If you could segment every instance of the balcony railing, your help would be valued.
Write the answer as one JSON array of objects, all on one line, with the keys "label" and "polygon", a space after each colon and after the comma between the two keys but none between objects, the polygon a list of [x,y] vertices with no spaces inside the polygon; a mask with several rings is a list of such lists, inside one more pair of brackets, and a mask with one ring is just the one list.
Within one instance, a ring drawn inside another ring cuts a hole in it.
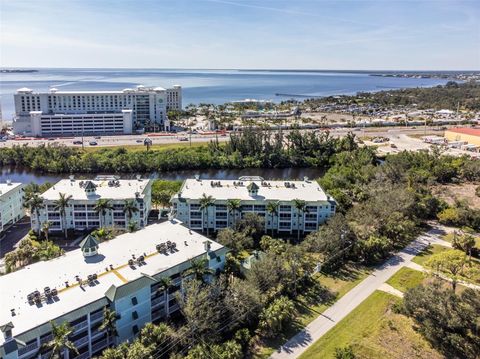
[{"label": "balcony railing", "polygon": [[86,336],[81,338],[75,341],[74,343],[77,348],[81,346],[86,343],[88,343],[89,339],[88,335]]},{"label": "balcony railing", "polygon": [[164,302],[165,300],[165,295],[163,295],[157,298],[152,299],[151,302],[151,306],[153,307]]},{"label": "balcony railing", "polygon": [[91,314],[90,317],[90,322],[92,323],[103,319],[103,312],[96,312],[98,313]]},{"label": "balcony railing", "polygon": [[90,358],[90,353],[87,351],[83,353],[78,355],[79,356],[75,356],[74,359],[85,359]]},{"label": "balcony railing", "polygon": [[107,340],[105,339],[103,340],[98,342],[92,345],[92,353],[96,352],[97,351],[106,347],[107,345]]},{"label": "balcony railing", "polygon": [[85,321],[79,323],[72,326],[72,328],[74,331],[75,332],[79,331],[87,327],[88,327],[88,321],[85,320]]},{"label": "balcony railing", "polygon": [[18,351],[18,355],[21,356],[34,350],[38,348],[38,344],[39,343],[35,342],[24,347],[19,349]]}]

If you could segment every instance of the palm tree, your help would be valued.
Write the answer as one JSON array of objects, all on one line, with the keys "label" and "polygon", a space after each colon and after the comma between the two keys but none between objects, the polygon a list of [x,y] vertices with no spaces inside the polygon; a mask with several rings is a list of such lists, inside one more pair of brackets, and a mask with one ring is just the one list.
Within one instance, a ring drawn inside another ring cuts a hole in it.
[{"label": "palm tree", "polygon": [[59,193],[59,199],[55,201],[54,202],[54,210],[59,211],[64,231],[65,239],[67,236],[67,229],[66,212],[66,208],[67,208],[72,197],[72,195],[67,195],[63,193]]},{"label": "palm tree", "polygon": [[44,221],[42,227],[42,231],[44,235],[46,240],[48,241],[49,237],[49,231],[51,224],[51,222],[49,221]]},{"label": "palm tree", "polygon": [[305,212],[306,207],[306,203],[304,200],[294,199],[293,202],[295,208],[297,212],[297,241],[299,241],[300,235],[300,222],[301,214],[303,217],[303,213]]},{"label": "palm tree", "polygon": [[116,337],[118,334],[116,327],[117,315],[115,311],[111,310],[110,310],[106,307],[104,307],[102,324],[98,327],[100,331],[106,330],[107,334],[107,346],[110,346],[110,341],[112,337]]},{"label": "palm tree", "polygon": [[168,302],[169,298],[168,299],[169,293],[168,295],[168,290],[174,286],[172,279],[169,277],[162,277],[157,281],[159,282],[159,286],[157,290],[159,292],[164,292],[165,294],[165,301]]},{"label": "palm tree", "polygon": [[39,215],[40,209],[41,209],[45,207],[43,200],[38,194],[39,193],[35,193],[24,203],[24,207],[28,208],[31,216],[34,215],[36,216],[37,224],[37,233],[39,236],[40,232],[40,213]]},{"label": "palm tree", "polygon": [[104,226],[106,221],[106,214],[108,210],[112,210],[113,208],[112,204],[111,204],[110,200],[106,199],[99,199],[96,204],[94,208],[95,212],[100,215],[101,220],[100,227]]},{"label": "palm tree", "polygon": [[131,233],[132,233],[138,230],[138,225],[136,221],[132,221],[132,220],[128,222],[127,227],[128,231]]},{"label": "palm tree", "polygon": [[[205,215],[207,222],[207,237],[209,234],[209,219],[208,210],[210,206],[214,205],[215,199],[210,195],[208,196],[204,193],[200,199],[199,201],[200,207],[200,209]],[[203,230],[203,225],[202,228]]]},{"label": "palm tree", "polygon": [[51,351],[49,358],[62,358],[62,353],[66,350],[73,352],[78,355],[79,353],[73,342],[69,340],[69,336],[73,333],[73,330],[67,321],[59,325],[55,324],[52,320],[50,323],[51,325],[53,338],[49,342],[42,344],[40,349],[43,351]]},{"label": "palm tree", "polygon": [[271,218],[272,231],[272,235],[273,237],[274,228],[273,224],[275,215],[277,215],[278,211],[279,203],[278,201],[274,202],[268,202],[266,206],[266,209],[268,213],[269,213]]},{"label": "palm tree", "polygon": [[124,208],[123,211],[127,217],[129,223],[135,213],[139,211],[138,207],[136,206],[135,201],[131,200],[126,200],[124,204]]},{"label": "palm tree", "polygon": [[227,202],[227,207],[228,213],[233,215],[233,225],[235,228],[236,220],[236,216],[241,207],[241,200],[239,199],[229,199]]},{"label": "palm tree", "polygon": [[190,268],[189,268],[183,272],[183,276],[186,277],[192,275],[195,279],[200,281],[205,284],[205,276],[210,275],[214,273],[213,269],[209,268],[208,265],[208,261],[206,258],[202,258],[204,259],[191,260],[190,264]]}]

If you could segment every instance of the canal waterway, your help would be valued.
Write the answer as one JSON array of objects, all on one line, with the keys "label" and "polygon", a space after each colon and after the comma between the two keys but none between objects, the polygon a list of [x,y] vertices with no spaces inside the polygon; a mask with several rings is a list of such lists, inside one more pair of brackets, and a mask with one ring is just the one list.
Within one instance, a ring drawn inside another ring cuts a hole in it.
[{"label": "canal waterway", "polygon": [[[320,168],[277,168],[273,169],[259,168],[249,168],[245,169],[214,169],[192,170],[181,170],[158,173],[142,174],[142,177],[165,179],[166,180],[183,180],[187,178],[192,178],[196,175],[200,175],[200,178],[207,179],[236,179],[242,176],[260,176],[268,180],[281,179],[288,179],[292,180],[307,177],[312,179],[320,177],[324,174],[324,169]],[[15,182],[41,184],[47,182],[54,183],[63,178],[68,178],[68,174],[53,174],[36,172],[16,167],[11,168],[7,167],[3,167],[0,172],[0,182],[5,182],[8,180]],[[75,174],[76,178],[83,179],[95,177],[95,174]],[[127,174],[115,174],[123,178],[133,178],[137,175],[129,173]]]}]

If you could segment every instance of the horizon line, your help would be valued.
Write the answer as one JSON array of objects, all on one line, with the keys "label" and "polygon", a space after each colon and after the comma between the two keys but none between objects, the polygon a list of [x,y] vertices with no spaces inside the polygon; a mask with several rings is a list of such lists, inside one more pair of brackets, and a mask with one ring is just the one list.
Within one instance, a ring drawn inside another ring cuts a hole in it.
[{"label": "horizon line", "polygon": [[0,66],[0,70],[24,70],[47,69],[93,69],[136,70],[198,70],[221,71],[268,71],[278,71],[317,72],[480,72],[480,68],[476,70],[470,69],[440,70],[414,69],[322,69],[300,68],[201,68],[179,67],[178,68],[172,67],[57,67],[35,66],[24,66],[20,67],[4,66]]}]

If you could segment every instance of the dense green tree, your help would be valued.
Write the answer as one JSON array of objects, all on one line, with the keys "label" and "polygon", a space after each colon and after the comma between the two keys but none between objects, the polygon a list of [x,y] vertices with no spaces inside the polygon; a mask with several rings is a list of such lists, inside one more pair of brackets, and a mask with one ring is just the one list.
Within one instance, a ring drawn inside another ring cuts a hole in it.
[{"label": "dense green tree", "polygon": [[198,338],[208,342],[213,341],[219,338],[221,328],[224,321],[227,310],[222,304],[222,292],[220,287],[214,284],[204,284],[197,280],[189,280],[184,283],[184,294],[176,296],[179,304],[181,312],[185,320],[184,338],[189,343],[195,343]]},{"label": "dense green tree", "polygon": [[410,290],[404,295],[404,305],[406,314],[414,319],[419,330],[431,344],[449,358],[475,358],[480,356],[480,333],[478,329],[478,313],[480,313],[480,292],[469,288],[465,289],[460,295],[450,290],[443,289],[441,283],[434,283],[426,286],[421,285]]},{"label": "dense green tree", "polygon": [[295,310],[294,302],[286,297],[282,296],[272,301],[272,303],[265,308],[260,315],[259,330],[261,333],[267,337],[273,337],[279,333],[280,333],[285,324],[294,316]]},{"label": "dense green tree", "polygon": [[429,258],[425,264],[425,266],[432,268],[438,272],[444,273],[449,276],[452,280],[452,287],[455,292],[458,275],[461,274],[466,264],[466,257],[465,253],[459,250],[454,249],[452,250],[448,250],[434,254]]},{"label": "dense green tree", "polygon": [[251,249],[253,246],[253,239],[245,233],[243,232],[236,231],[230,228],[220,229],[218,233],[216,240],[221,244],[227,247],[231,250],[234,255],[238,255],[242,251],[246,249]]}]

